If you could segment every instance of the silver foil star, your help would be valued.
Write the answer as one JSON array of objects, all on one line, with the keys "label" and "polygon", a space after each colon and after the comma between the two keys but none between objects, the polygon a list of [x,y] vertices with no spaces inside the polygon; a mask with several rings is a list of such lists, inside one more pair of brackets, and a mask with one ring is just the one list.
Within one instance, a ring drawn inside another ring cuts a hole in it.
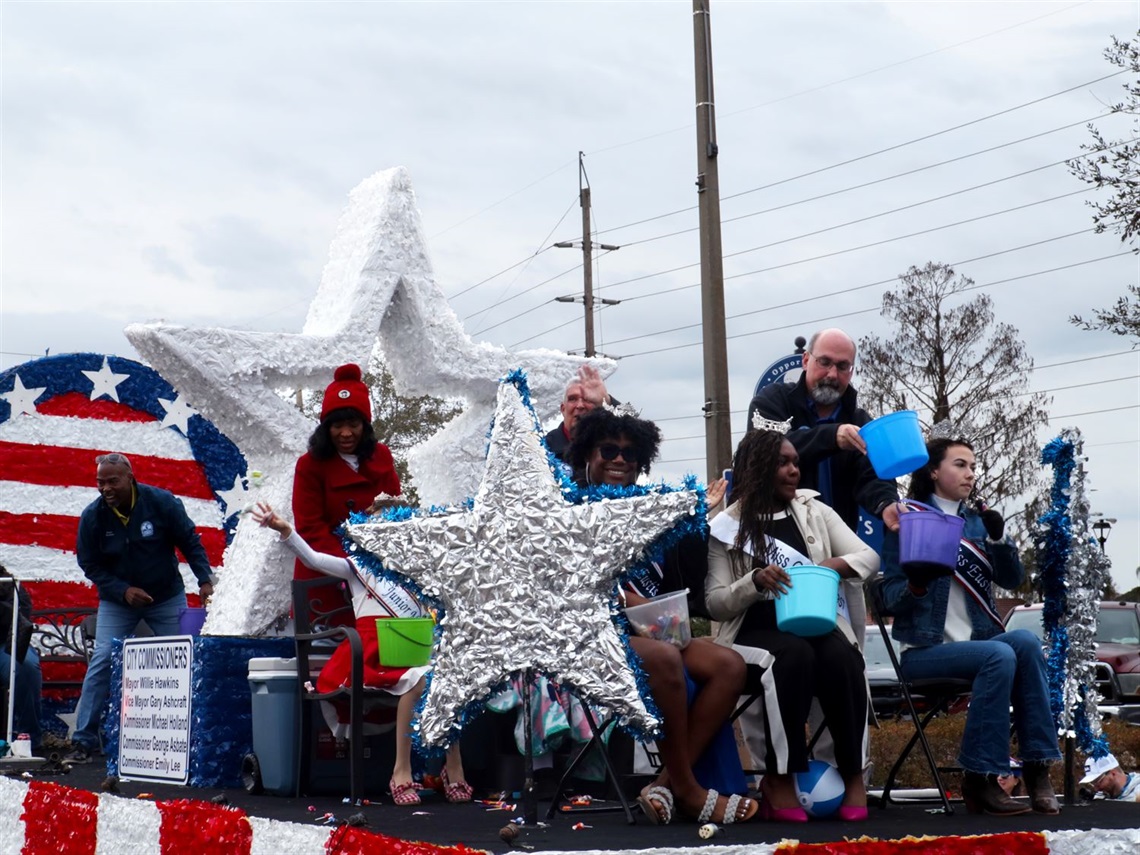
[{"label": "silver foil star", "polygon": [[347,526],[349,536],[390,570],[410,577],[446,606],[429,689],[416,723],[421,745],[442,746],[457,738],[465,708],[485,698],[512,675],[530,667],[576,690],[582,700],[610,709],[626,726],[654,732],[660,723],[646,708],[610,612],[614,581],[650,543],[696,509],[698,495],[686,490],[576,504],[566,501],[548,460],[536,417],[510,380],[501,384],[482,482],[469,509],[397,522],[369,522]]}]

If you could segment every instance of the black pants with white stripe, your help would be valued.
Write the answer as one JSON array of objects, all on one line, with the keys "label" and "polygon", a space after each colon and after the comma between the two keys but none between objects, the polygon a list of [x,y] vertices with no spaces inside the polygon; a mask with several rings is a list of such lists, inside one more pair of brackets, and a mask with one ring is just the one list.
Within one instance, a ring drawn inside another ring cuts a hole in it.
[{"label": "black pants with white stripe", "polygon": [[774,601],[754,603],[748,619],[733,644],[765,649],[774,655],[775,697],[767,696],[763,699],[767,739],[766,768],[777,773],[806,771],[808,763],[805,730],[812,699],[818,698],[827,725],[833,736],[838,770],[845,778],[863,769],[862,744],[868,705],[863,656],[838,628],[825,635],[807,638],[780,631],[776,625]]}]

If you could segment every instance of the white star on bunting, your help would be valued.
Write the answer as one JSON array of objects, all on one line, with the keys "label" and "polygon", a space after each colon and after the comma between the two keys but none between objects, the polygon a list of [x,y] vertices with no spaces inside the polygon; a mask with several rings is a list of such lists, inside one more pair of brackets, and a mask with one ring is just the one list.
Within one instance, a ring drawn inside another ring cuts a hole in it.
[{"label": "white star on bunting", "polygon": [[188,420],[197,413],[184,399],[182,395],[178,395],[173,402],[163,398],[158,398],[159,403],[163,406],[166,413],[161,424],[162,428],[177,427],[184,436],[188,435]]},{"label": "white star on bunting", "polygon": [[234,514],[240,511],[251,498],[250,492],[245,485],[243,478],[239,475],[235,479],[233,485],[230,489],[216,492],[218,499],[224,504],[223,518],[227,519]]},{"label": "white star on bunting", "polygon": [[11,410],[11,415],[36,413],[35,401],[40,397],[47,387],[25,388],[22,381],[18,374],[14,378],[13,389],[5,393],[0,393],[0,397],[9,403]]},{"label": "white star on bunting", "polygon": [[97,371],[91,371],[83,370],[82,373],[92,382],[93,386],[89,399],[93,401],[105,395],[117,402],[119,401],[117,386],[131,376],[127,374],[117,374],[110,369],[108,357],[104,357],[103,366]]},{"label": "white star on bunting", "polygon": [[534,412],[524,404],[519,390],[509,380],[502,382],[482,480],[470,509],[396,522],[369,522],[347,526],[350,537],[391,571],[410,577],[446,606],[429,689],[415,726],[424,745],[443,745],[457,738],[465,708],[482,700],[514,674],[530,667],[572,687],[584,701],[609,708],[628,724],[653,732],[659,723],[646,709],[610,611],[614,580],[641,556],[646,546],[696,510],[698,494],[681,490],[577,504],[567,502],[551,469]]}]

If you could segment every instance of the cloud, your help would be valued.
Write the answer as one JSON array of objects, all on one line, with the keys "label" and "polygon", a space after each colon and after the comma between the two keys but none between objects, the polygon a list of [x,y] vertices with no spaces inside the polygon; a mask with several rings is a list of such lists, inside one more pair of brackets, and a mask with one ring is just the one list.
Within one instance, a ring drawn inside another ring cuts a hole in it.
[{"label": "cloud", "polygon": [[189,279],[184,267],[173,259],[170,249],[164,246],[149,246],[142,249],[142,256],[153,272],[159,275],[169,276],[184,281]]}]

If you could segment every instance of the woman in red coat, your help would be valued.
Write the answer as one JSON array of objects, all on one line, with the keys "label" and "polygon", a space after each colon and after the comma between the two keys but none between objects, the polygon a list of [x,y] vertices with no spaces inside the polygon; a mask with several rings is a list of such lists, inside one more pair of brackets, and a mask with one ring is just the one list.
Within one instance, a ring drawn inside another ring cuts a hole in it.
[{"label": "woman in red coat", "polygon": [[[309,440],[309,451],[298,460],[295,471],[292,506],[296,530],[316,551],[341,556],[345,555],[341,540],[335,531],[354,511],[368,511],[378,495],[399,496],[401,488],[390,450],[376,439],[372,426],[372,412],[368,387],[362,382],[361,368],[354,364],[345,364],[336,369],[333,382],[327,387],[322,404],[321,421]],[[294,571],[294,579],[319,578],[321,574],[309,569],[297,559]]]}]

